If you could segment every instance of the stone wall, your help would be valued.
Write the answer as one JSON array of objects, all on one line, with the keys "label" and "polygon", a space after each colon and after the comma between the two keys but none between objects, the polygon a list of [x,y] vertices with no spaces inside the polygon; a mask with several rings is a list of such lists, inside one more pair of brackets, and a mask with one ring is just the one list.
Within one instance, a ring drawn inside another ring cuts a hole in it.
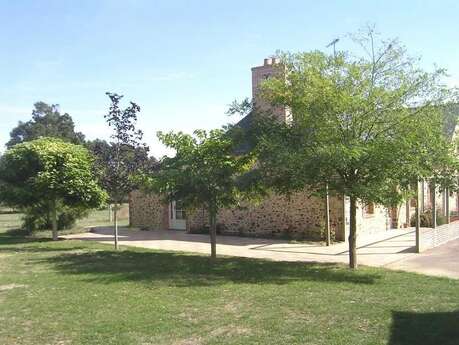
[{"label": "stone wall", "polygon": [[[222,233],[249,236],[284,237],[314,239],[321,239],[324,235],[324,199],[309,195],[305,192],[293,194],[290,198],[277,195],[273,195],[258,203],[248,203],[240,207],[221,210],[218,215],[218,230]],[[168,208],[157,195],[148,195],[138,191],[130,194],[130,217],[132,226],[154,229],[165,229],[169,228],[168,219]],[[339,240],[344,240],[343,199],[336,197],[330,197],[330,219],[332,236]],[[208,216],[204,210],[197,210],[187,216],[187,231],[197,231],[209,226]]]},{"label": "stone wall", "polygon": [[[248,203],[240,207],[221,210],[218,215],[217,224],[219,233],[247,236],[278,237],[286,237],[302,239],[323,239],[325,222],[324,211],[324,199],[309,195],[305,192],[293,194],[290,198],[278,195],[273,195],[256,204]],[[168,229],[168,205],[165,205],[160,197],[155,195],[148,195],[138,191],[130,194],[130,220],[132,226],[153,229]],[[357,228],[358,234],[369,234],[389,230],[391,225],[387,208],[375,205],[373,214],[366,214],[364,206],[359,204],[357,211]],[[332,236],[337,240],[347,240],[349,228],[349,214],[348,197],[345,202],[342,197],[330,197],[330,219]],[[197,210],[187,216],[187,230],[193,232],[202,230],[208,227],[208,214],[203,210]],[[398,220],[397,227],[403,226],[406,220],[403,204],[398,211]]]},{"label": "stone wall", "polygon": [[[400,221],[405,219],[405,214],[398,214],[396,224],[392,224],[392,211],[381,205],[374,205],[374,210],[371,214],[366,212],[365,205],[359,202],[357,205],[356,215],[357,235],[361,235],[372,234],[387,231],[394,227],[398,228],[402,226]],[[349,199],[347,196],[345,199],[345,236],[342,237],[347,240],[349,233],[349,228],[350,224],[349,221],[350,213],[349,215],[350,205]]]},{"label": "stone wall", "polygon": [[130,204],[129,211],[130,209],[130,225],[141,228],[146,228],[154,230],[167,229],[168,227],[168,207],[158,195],[150,194],[146,194],[140,191],[135,191],[130,194],[129,202]]},{"label": "stone wall", "polygon": [[[277,195],[273,195],[256,204],[246,204],[241,207],[220,210],[217,218],[218,228],[221,233],[249,236],[284,237],[320,239],[323,235],[324,225],[324,199],[310,196],[303,192],[294,194],[289,198]],[[336,198],[331,198],[330,205],[331,229],[332,233],[340,232],[339,228],[343,226],[342,211],[342,203]],[[199,211],[187,218],[190,230],[194,231],[208,226],[207,212]]]},{"label": "stone wall", "polygon": [[357,209],[357,215],[356,219],[357,225],[357,234],[371,234],[380,232],[388,230],[390,227],[390,221],[387,208],[377,205],[374,206],[374,212],[371,214],[366,213],[365,208],[363,204],[358,204]]}]

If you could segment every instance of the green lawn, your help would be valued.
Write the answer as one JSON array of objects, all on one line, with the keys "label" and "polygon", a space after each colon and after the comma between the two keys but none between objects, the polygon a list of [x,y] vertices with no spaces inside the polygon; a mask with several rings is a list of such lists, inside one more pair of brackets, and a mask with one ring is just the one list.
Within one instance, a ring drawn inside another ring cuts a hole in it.
[{"label": "green lawn", "polygon": [[381,269],[362,268],[354,273],[339,265],[328,265],[272,262],[252,259],[222,258],[213,266],[207,257],[129,248],[114,253],[110,245],[72,241],[51,242],[47,239],[25,238],[18,233],[6,231],[18,225],[18,220],[11,215],[0,215],[0,344],[166,344],[185,345],[208,344],[407,344],[451,345],[459,343],[459,281],[389,271]]},{"label": "green lawn", "polygon": [[[60,231],[61,234],[81,233],[79,232],[89,231],[90,227],[95,226],[109,226],[113,225],[109,221],[109,214],[108,210],[95,210],[90,212],[89,217],[79,220],[72,229]],[[21,227],[22,219],[20,214],[10,213],[12,210],[1,208],[0,206],[0,233],[8,231],[9,232],[13,232],[13,235],[21,235],[19,234],[15,234],[17,229]],[[43,239],[44,238],[52,238],[52,235],[51,231],[37,231],[30,237]],[[121,217],[119,220],[119,226],[128,226],[128,217]],[[127,205],[122,206],[127,208]]]}]

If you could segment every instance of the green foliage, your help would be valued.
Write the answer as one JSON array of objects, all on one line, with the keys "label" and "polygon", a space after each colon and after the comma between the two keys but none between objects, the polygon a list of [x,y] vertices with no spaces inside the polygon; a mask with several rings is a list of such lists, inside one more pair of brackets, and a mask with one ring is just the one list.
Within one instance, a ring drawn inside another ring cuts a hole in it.
[{"label": "green foliage", "polygon": [[[432,227],[432,214],[431,210],[427,210],[425,211],[420,213],[420,226],[423,227]],[[411,217],[410,222],[410,224],[412,227],[416,226],[416,216],[414,213]]]},{"label": "green foliage", "polygon": [[401,201],[401,193],[409,187],[410,181],[434,176],[440,182],[452,184],[451,174],[458,165],[453,153],[454,148],[443,133],[443,115],[436,105],[444,101],[448,91],[441,89],[439,82],[443,74],[442,70],[429,73],[422,71],[404,55],[404,49],[394,42],[389,46],[384,46],[375,64],[370,60],[351,58],[349,54],[341,53],[335,58],[319,52],[284,55],[287,82],[274,78],[263,83],[263,94],[273,105],[289,107],[294,121],[290,124],[265,123],[258,147],[261,162],[260,169],[268,175],[282,191],[301,188],[306,184],[314,186],[320,191],[324,183],[328,183],[331,191],[357,198],[365,202],[375,202],[388,205]]},{"label": "green foliage", "polygon": [[[433,223],[432,222],[432,210],[430,209],[424,210],[426,211],[420,213],[420,226],[423,227],[432,227]],[[446,216],[443,215],[440,210],[437,209],[436,224],[438,226],[446,224],[447,220]],[[411,215],[410,224],[413,228],[416,224],[416,221],[415,214]]]},{"label": "green foliage", "polygon": [[75,211],[62,215],[61,219],[62,225],[70,221],[64,221],[65,217],[72,217],[82,213],[84,209],[96,208],[105,201],[106,195],[96,183],[91,170],[92,157],[84,147],[66,142],[55,138],[41,138],[31,141],[16,145],[8,150],[2,157],[0,161],[0,196],[3,202],[7,205],[28,210],[30,224],[39,227],[43,222],[38,215],[42,209],[42,217],[49,217],[49,211],[54,208],[58,208],[57,213],[62,213],[70,208],[75,208]]},{"label": "green foliage", "polygon": [[74,123],[71,117],[68,113],[61,114],[58,105],[49,105],[43,102],[38,102],[34,104],[34,109],[32,112],[32,119],[26,122],[19,122],[18,126],[13,129],[10,134],[10,140],[6,145],[9,149],[16,144],[37,139],[41,137],[55,137],[76,144],[84,144],[84,135],[80,132],[75,132]]},{"label": "green foliage", "polygon": [[447,218],[442,213],[441,215],[437,213],[437,215],[436,222],[438,226],[443,225],[447,223]]},{"label": "green foliage", "polygon": [[[138,181],[134,178],[142,171],[152,171],[156,169],[158,162],[154,157],[149,157],[149,150],[147,146],[141,145],[137,146],[120,144],[119,151],[115,143],[109,143],[104,140],[97,139],[93,141],[87,141],[85,145],[94,156],[93,171],[100,185],[112,193],[111,202],[127,202],[129,192],[138,187]],[[118,168],[115,158],[117,154],[121,163]]]},{"label": "green foliage", "polygon": [[239,156],[234,155],[234,143],[224,130],[213,130],[208,132],[201,130],[196,130],[194,136],[182,133],[158,133],[158,138],[168,147],[176,151],[175,157],[163,157],[160,163],[160,170],[149,179],[149,186],[163,194],[170,200],[180,200],[184,207],[189,210],[200,208],[210,208],[217,210],[221,208],[235,205],[242,199],[243,195],[238,187],[238,177],[249,170],[254,160],[249,155]]},{"label": "green foliage", "polygon": [[[50,216],[50,211],[48,206],[45,202],[44,204],[38,204],[24,209],[23,226],[22,224],[23,229],[30,233],[39,230],[47,230],[52,228],[52,222]],[[64,230],[72,228],[75,224],[77,220],[87,217],[89,213],[89,210],[85,208],[75,207],[71,207],[64,205],[58,205],[59,212],[57,222],[58,230]]]},{"label": "green foliage", "polygon": [[451,104],[448,104],[445,106],[441,108],[443,115],[444,131],[447,136],[451,138],[452,138],[458,122],[459,112],[459,104],[455,103]]},{"label": "green foliage", "polygon": [[249,192],[243,193],[237,179],[253,166],[253,158],[249,155],[235,155],[234,143],[230,135],[223,130],[213,130],[209,132],[202,130],[196,130],[194,136],[181,133],[158,133],[159,139],[167,146],[176,151],[175,157],[163,157],[160,163],[160,171],[145,180],[148,187],[164,195],[167,200],[179,200],[185,209],[189,210],[198,209],[205,209],[209,216],[209,226],[211,241],[211,257],[216,258],[216,246],[217,218],[218,210],[224,207],[230,207],[238,204],[243,197],[249,197]]},{"label": "green foliage", "polygon": [[356,205],[359,200],[365,203],[370,202],[386,205],[397,205],[409,191],[411,183],[423,179],[430,179],[438,185],[447,186],[452,190],[457,188],[456,172],[458,165],[454,146],[444,132],[444,116],[442,109],[446,103],[457,101],[457,95],[445,87],[442,80],[446,72],[440,68],[430,73],[422,70],[416,60],[408,56],[405,49],[397,40],[376,42],[374,30],[370,29],[366,34],[355,38],[362,52],[368,52],[368,56],[357,57],[349,52],[340,52],[331,56],[318,51],[293,54],[282,54],[276,77],[268,79],[261,84],[260,97],[274,108],[287,108],[291,114],[292,121],[288,123],[279,123],[274,120],[267,120],[266,114],[260,114],[262,107],[255,103],[254,112],[258,114],[257,145],[255,149],[259,158],[258,169],[264,177],[265,184],[284,194],[309,188],[323,195],[327,184],[331,194],[350,196],[350,259],[352,267],[356,267]]}]

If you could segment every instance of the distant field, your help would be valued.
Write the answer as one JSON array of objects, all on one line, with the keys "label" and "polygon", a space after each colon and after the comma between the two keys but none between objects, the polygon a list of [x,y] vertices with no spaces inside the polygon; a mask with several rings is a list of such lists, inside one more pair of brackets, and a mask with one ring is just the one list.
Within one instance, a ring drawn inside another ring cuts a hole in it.
[{"label": "distant field", "polygon": [[[108,208],[104,210],[95,210],[91,211],[88,217],[78,220],[76,224],[72,229],[60,231],[59,234],[64,234],[75,233],[85,231],[85,228],[92,226],[109,226],[112,224],[109,220],[109,215]],[[7,208],[0,208],[0,232],[15,229],[19,229],[21,226],[22,220],[22,214],[18,213],[11,213],[15,211]],[[127,212],[123,211],[119,220],[120,226],[127,226],[129,223]],[[39,231],[33,234],[33,237],[47,237],[51,238],[51,231]],[[127,205],[123,205],[124,209],[128,207]]]}]

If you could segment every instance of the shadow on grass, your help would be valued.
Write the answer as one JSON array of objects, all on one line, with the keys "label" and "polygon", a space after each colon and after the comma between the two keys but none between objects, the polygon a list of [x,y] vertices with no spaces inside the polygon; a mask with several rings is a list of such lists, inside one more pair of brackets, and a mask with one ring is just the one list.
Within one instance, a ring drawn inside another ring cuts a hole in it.
[{"label": "shadow on grass", "polygon": [[30,233],[22,229],[10,229],[0,233],[0,249],[2,245],[6,245],[19,244],[35,242],[48,242],[52,240],[48,238],[38,238],[30,236]]},{"label": "shadow on grass", "polygon": [[39,260],[54,264],[56,269],[64,274],[77,275],[84,275],[84,280],[105,283],[136,281],[154,285],[177,286],[211,286],[229,283],[273,284],[285,284],[297,281],[309,281],[332,282],[360,284],[373,284],[379,279],[381,275],[362,271],[354,272],[346,269],[342,266],[334,264],[301,263],[293,262],[275,262],[256,259],[240,258],[220,258],[213,264],[208,257],[203,256],[164,252],[124,250],[117,252],[104,250],[80,253],[71,253]]},{"label": "shadow on grass", "polygon": [[63,242],[65,241],[54,241],[50,238],[42,237],[33,237],[27,232],[21,229],[10,229],[0,234],[0,252],[4,253],[9,252],[17,253],[22,252],[38,253],[43,252],[59,252],[81,250],[88,248],[83,246],[75,247],[76,246],[68,247],[47,246],[47,244]]},{"label": "shadow on grass", "polygon": [[455,345],[459,344],[459,310],[452,312],[443,312],[421,313],[395,311],[392,316],[393,322],[392,321],[391,336],[389,345],[409,345],[413,344],[420,345]]}]

